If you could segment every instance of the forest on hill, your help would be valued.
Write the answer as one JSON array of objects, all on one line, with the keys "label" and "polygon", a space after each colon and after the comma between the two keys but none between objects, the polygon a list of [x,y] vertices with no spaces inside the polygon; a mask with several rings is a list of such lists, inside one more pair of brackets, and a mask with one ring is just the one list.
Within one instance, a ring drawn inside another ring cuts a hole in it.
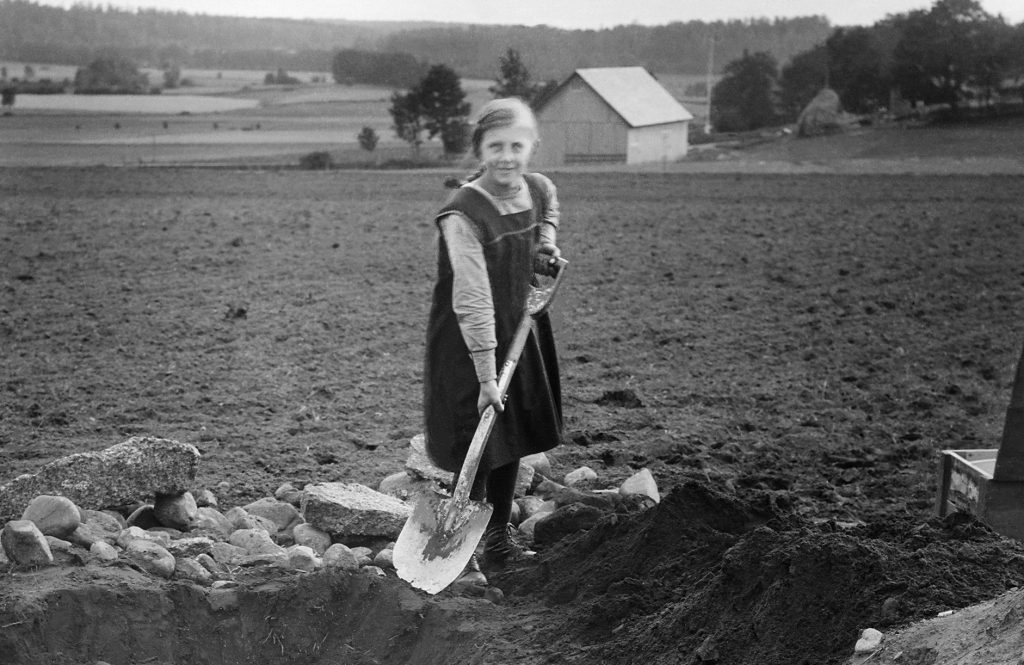
[{"label": "forest on hill", "polygon": [[147,66],[271,70],[275,69],[329,71],[335,52],[340,49],[407,54],[426,63],[448,65],[465,77],[494,78],[499,57],[510,47],[522,53],[532,75],[538,79],[560,79],[580,66],[641,65],[660,73],[698,74],[706,72],[713,39],[715,71],[747,50],[768,52],[781,62],[825,40],[833,29],[825,18],[818,16],[790,19],[675,23],[652,27],[630,25],[598,30],[565,30],[551,27],[497,26],[404,22],[325,21],[245,18],[140,9],[136,11],[80,4],[67,9],[42,5],[26,0],[0,0],[0,59],[16,61],[83,66],[98,56],[114,52]]}]

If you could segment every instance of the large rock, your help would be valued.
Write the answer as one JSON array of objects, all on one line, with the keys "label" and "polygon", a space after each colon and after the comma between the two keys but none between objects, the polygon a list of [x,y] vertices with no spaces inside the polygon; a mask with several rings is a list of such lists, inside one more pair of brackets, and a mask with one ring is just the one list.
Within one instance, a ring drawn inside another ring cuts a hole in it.
[{"label": "large rock", "polygon": [[157,495],[153,508],[156,519],[162,526],[169,527],[183,531],[188,531],[194,527],[197,516],[198,507],[192,493],[187,491],[176,495],[164,494]]},{"label": "large rock", "polygon": [[124,555],[127,560],[135,564],[143,570],[157,576],[168,579],[173,575],[176,565],[175,559],[166,548],[154,542],[139,539],[128,542]]},{"label": "large rock", "polygon": [[82,514],[78,507],[70,500],[62,496],[40,495],[29,502],[20,519],[33,521],[43,534],[65,539],[73,533],[82,522]]},{"label": "large rock", "polygon": [[7,521],[20,515],[31,499],[42,494],[64,496],[83,509],[98,509],[128,505],[157,494],[179,494],[194,485],[200,454],[194,446],[176,441],[151,437],[134,437],[102,451],[81,453],[61,458],[47,464],[36,474],[20,476],[0,489],[0,521]]},{"label": "large rock", "polygon": [[265,497],[244,506],[243,509],[250,515],[264,518],[274,523],[276,527],[273,532],[288,532],[303,521],[302,517],[297,508],[290,503],[273,498]]},{"label": "large rock", "polygon": [[375,536],[397,538],[411,511],[410,507],[400,500],[359,484],[337,483],[322,483],[306,486],[301,510],[307,522],[335,537],[360,536]]},{"label": "large rock", "polygon": [[25,565],[45,565],[53,563],[53,556],[45,536],[31,520],[15,520],[7,522],[0,534],[0,545],[8,558],[15,563]]}]

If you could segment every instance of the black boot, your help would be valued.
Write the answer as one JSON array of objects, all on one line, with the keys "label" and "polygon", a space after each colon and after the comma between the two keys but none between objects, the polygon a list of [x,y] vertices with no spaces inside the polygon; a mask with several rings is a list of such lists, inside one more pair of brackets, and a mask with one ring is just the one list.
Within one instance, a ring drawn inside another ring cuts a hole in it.
[{"label": "black boot", "polygon": [[484,549],[481,563],[484,568],[490,570],[501,569],[507,565],[527,561],[537,554],[520,544],[515,536],[516,530],[512,524],[489,525],[484,535]]}]

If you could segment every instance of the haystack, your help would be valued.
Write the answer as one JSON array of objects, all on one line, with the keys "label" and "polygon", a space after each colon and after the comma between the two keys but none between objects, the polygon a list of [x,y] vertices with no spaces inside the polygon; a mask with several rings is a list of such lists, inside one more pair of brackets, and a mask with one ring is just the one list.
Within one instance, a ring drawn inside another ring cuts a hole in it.
[{"label": "haystack", "polygon": [[797,135],[801,137],[808,137],[825,135],[841,131],[848,122],[846,115],[843,111],[838,94],[830,88],[824,88],[811,100],[798,117],[797,124]]}]

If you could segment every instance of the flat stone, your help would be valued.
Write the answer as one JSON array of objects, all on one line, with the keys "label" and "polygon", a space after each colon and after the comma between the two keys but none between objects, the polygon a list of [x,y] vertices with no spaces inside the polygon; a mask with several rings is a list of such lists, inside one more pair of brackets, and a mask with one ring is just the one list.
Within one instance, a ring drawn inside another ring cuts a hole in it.
[{"label": "flat stone", "polygon": [[309,547],[301,545],[294,545],[286,549],[287,559],[287,567],[293,570],[297,570],[305,572],[313,572],[318,568],[319,564],[318,558],[315,552]]},{"label": "flat stone", "polygon": [[99,511],[86,509],[81,511],[83,518],[83,523],[91,526],[116,536],[122,529],[128,527],[125,519],[119,514],[106,511]]},{"label": "flat stone", "polygon": [[323,556],[323,562],[325,567],[332,568],[339,568],[345,570],[358,570],[360,567],[356,556],[352,550],[343,544],[337,543],[331,545],[325,552]]},{"label": "flat stone", "polygon": [[381,493],[406,501],[414,503],[424,496],[431,496],[443,491],[442,485],[435,480],[422,478],[407,469],[390,475],[382,480],[377,489]]},{"label": "flat stone", "polygon": [[0,556],[5,564],[16,564],[32,566],[50,565],[54,563],[54,558],[45,537],[35,526],[32,522],[25,520],[14,520],[7,523],[0,533]]},{"label": "flat stone", "polygon": [[619,493],[623,495],[629,495],[638,494],[646,496],[652,499],[656,503],[660,502],[660,495],[657,484],[650,469],[643,468],[632,476],[626,479],[619,487]]},{"label": "flat stone", "polygon": [[198,507],[194,497],[191,492],[187,491],[176,495],[166,494],[157,495],[154,504],[154,515],[159,523],[163,526],[185,531],[189,531],[194,526],[198,511]]},{"label": "flat stone", "polygon": [[445,487],[452,485],[453,473],[442,469],[433,463],[426,451],[424,434],[419,434],[410,439],[410,450],[406,462],[406,469],[422,479],[433,480]]},{"label": "flat stone", "polygon": [[296,545],[302,545],[307,546],[314,550],[318,555],[323,556],[326,551],[331,545],[331,538],[329,534],[307,523],[303,523],[295,526],[293,530],[293,539]]},{"label": "flat stone", "polygon": [[123,548],[127,548],[129,543],[135,540],[142,540],[155,543],[165,547],[170,544],[170,537],[165,533],[148,531],[135,526],[130,526],[120,532],[115,543]]},{"label": "flat stone", "polygon": [[383,569],[394,569],[393,554],[393,550],[389,548],[385,548],[378,552],[376,556],[373,559],[373,564]]},{"label": "flat stone", "polygon": [[210,506],[202,506],[197,509],[196,516],[193,527],[193,531],[204,531],[216,533],[224,539],[228,538],[235,529],[231,521],[223,514],[215,508]]},{"label": "flat stone", "polygon": [[197,507],[210,507],[217,508],[219,504],[217,497],[212,491],[207,488],[203,488],[193,492]]},{"label": "flat stone", "polygon": [[586,482],[596,480],[598,477],[597,473],[591,468],[587,466],[583,466],[567,473],[564,479],[564,485],[571,487]]},{"label": "flat stone", "polygon": [[547,477],[552,477],[552,472],[551,463],[549,457],[542,452],[522,457],[520,463],[532,467],[535,472]]},{"label": "flat stone", "polygon": [[[195,557],[196,562],[199,564],[213,575],[224,575],[229,573],[229,569],[224,564],[217,562],[210,554],[201,554]],[[218,543],[222,545],[225,543]]]},{"label": "flat stone", "polygon": [[44,535],[49,535],[64,539],[71,535],[82,522],[82,515],[78,507],[69,499],[63,496],[41,495],[31,500],[22,514],[21,519],[32,521]]},{"label": "flat stone", "polygon": [[98,452],[80,453],[57,459],[47,464],[37,473],[20,476],[0,488],[0,521],[6,521],[19,515],[32,498],[43,494],[66,497],[80,508],[99,509],[128,505],[160,493],[173,494],[185,491],[194,484],[200,456],[194,445],[152,437],[134,437],[124,442]]},{"label": "flat stone", "polygon": [[875,651],[880,647],[884,634],[877,630],[872,628],[867,628],[862,631],[861,636],[855,644],[854,651],[858,655]]},{"label": "flat stone", "polygon": [[117,549],[110,544],[104,541],[95,541],[89,548],[90,553],[99,560],[109,562],[117,560],[119,556]]},{"label": "flat stone", "polygon": [[210,554],[217,563],[228,566],[233,565],[237,565],[247,554],[245,549],[226,542],[215,542]]},{"label": "flat stone", "polygon": [[527,495],[533,483],[536,472],[533,467],[520,461],[517,478],[515,492],[514,496],[519,497]]},{"label": "flat stone", "polygon": [[364,536],[397,537],[411,512],[410,506],[400,500],[359,484],[341,483],[322,483],[305,487],[302,511],[307,522],[335,537]]},{"label": "flat stone", "polygon": [[176,563],[174,558],[166,548],[154,542],[140,539],[136,539],[128,543],[124,553],[125,558],[151,574],[167,579],[171,577],[175,570]]},{"label": "flat stone", "polygon": [[296,507],[287,502],[278,500],[267,496],[242,507],[249,515],[264,518],[274,523],[275,527],[274,532],[286,532],[291,530],[294,526],[303,522],[303,518]]},{"label": "flat stone", "polygon": [[194,558],[186,557],[176,557],[176,562],[174,576],[177,579],[187,580],[204,586],[209,585],[212,581],[212,574]]},{"label": "flat stone", "polygon": [[234,530],[245,529],[261,529],[270,533],[277,533],[277,525],[272,520],[256,515],[250,515],[243,507],[233,507],[227,511],[224,515],[232,523]]},{"label": "flat stone", "polygon": [[280,501],[286,502],[296,507],[301,506],[302,495],[302,491],[296,488],[290,483],[285,482],[274,491],[274,498]]},{"label": "flat stone", "polygon": [[183,538],[172,540],[166,548],[177,558],[194,558],[201,554],[211,554],[215,540],[210,538],[201,536],[197,537]]},{"label": "flat stone", "polygon": [[230,544],[243,549],[247,555],[268,554],[283,554],[285,550],[275,543],[267,532],[261,529],[240,529],[232,533],[228,541]]}]

